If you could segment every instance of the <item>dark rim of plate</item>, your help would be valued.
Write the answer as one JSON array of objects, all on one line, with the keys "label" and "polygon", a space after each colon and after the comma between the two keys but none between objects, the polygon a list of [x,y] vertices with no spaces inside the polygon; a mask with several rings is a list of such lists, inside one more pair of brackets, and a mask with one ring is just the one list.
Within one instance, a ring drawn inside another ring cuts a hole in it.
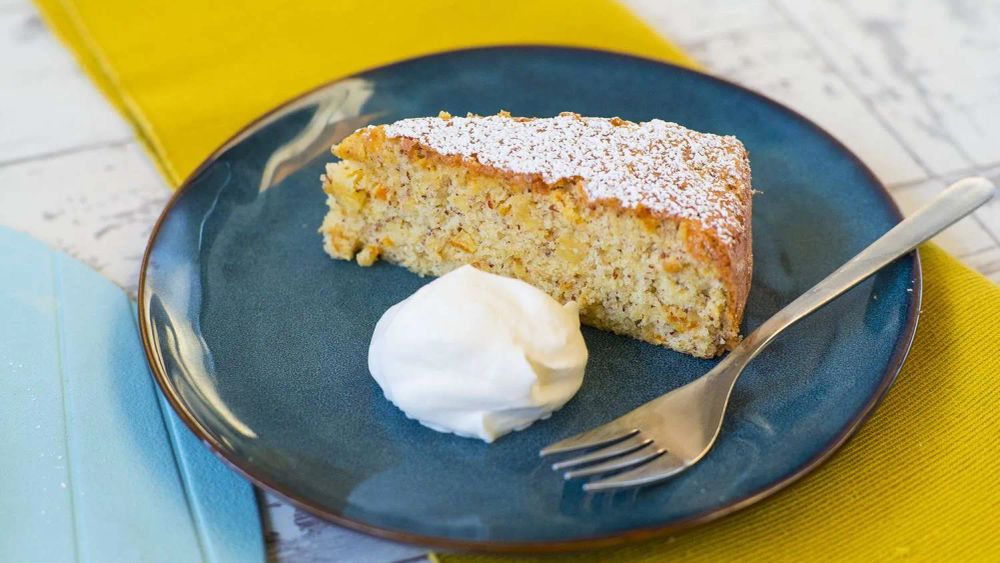
[{"label": "dark rim of plate", "polygon": [[733,82],[693,69],[650,58],[620,52],[586,48],[522,44],[469,48],[428,54],[373,68],[326,82],[281,104],[245,126],[226,141],[186,178],[167,203],[153,228],[141,263],[138,290],[138,311],[140,336],[153,377],[176,413],[192,432],[229,466],[253,483],[280,496],[296,506],[335,524],[381,538],[433,547],[491,552],[560,552],[608,547],[674,533],[713,521],[756,503],[790,486],[825,462],[852,437],[875,410],[894,382],[911,347],[917,328],[923,285],[920,256],[916,250],[911,253],[913,284],[909,313],[905,326],[878,387],[852,421],[816,455],[792,473],[777,481],[725,506],[663,525],[656,525],[588,538],[558,541],[507,542],[464,540],[424,535],[370,525],[328,510],[309,499],[284,490],[281,484],[256,474],[255,468],[212,438],[185,406],[167,377],[159,350],[154,348],[146,301],[146,278],[150,257],[162,224],[178,200],[200,174],[213,164],[220,155],[239,142],[260,123],[302,99],[343,80],[425,59],[443,57],[458,53],[478,51],[545,50],[596,54],[638,60],[670,68],[677,72],[694,74],[749,94],[805,123],[847,155],[875,186],[898,220],[904,218],[887,190],[866,164],[842,143],[810,119],[770,98]]}]

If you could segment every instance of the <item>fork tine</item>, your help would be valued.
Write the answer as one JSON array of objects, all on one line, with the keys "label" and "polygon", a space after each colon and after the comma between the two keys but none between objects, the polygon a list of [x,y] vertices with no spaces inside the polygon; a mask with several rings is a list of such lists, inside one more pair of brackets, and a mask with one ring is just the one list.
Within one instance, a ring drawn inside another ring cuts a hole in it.
[{"label": "fork tine", "polygon": [[614,476],[584,484],[584,491],[594,492],[652,484],[664,480],[677,474],[689,467],[682,459],[671,453],[667,452],[650,462],[637,468],[626,471]]},{"label": "fork tine", "polygon": [[551,444],[540,451],[542,457],[554,454],[574,451],[581,449],[607,445],[632,436],[638,433],[638,429],[619,425],[614,420],[612,422]]},{"label": "fork tine", "polygon": [[568,471],[564,474],[565,480],[591,476],[633,467],[650,461],[664,453],[663,449],[649,448],[648,444],[637,451],[631,454],[615,458],[602,463],[580,469]]},{"label": "fork tine", "polygon": [[651,443],[652,439],[644,438],[640,434],[636,434],[631,437],[624,440],[602,448],[596,451],[580,456],[567,459],[556,463],[552,465],[552,469],[558,471],[580,465],[604,460],[605,459],[629,453],[642,448]]}]

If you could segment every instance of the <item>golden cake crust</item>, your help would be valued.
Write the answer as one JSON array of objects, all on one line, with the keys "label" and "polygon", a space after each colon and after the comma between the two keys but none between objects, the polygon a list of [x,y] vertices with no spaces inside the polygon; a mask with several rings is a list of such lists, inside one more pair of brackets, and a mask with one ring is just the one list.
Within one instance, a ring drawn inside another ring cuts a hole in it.
[{"label": "golden cake crust", "polygon": [[[587,190],[592,174],[553,174],[541,164],[546,157],[527,164],[496,154],[484,155],[478,150],[494,139],[468,140],[465,146],[440,146],[433,134],[435,121],[499,119],[530,126],[535,118],[515,118],[502,111],[498,116],[458,118],[443,113],[437,118],[423,118],[359,129],[334,148],[334,154],[345,160],[365,161],[368,155],[378,153],[384,143],[394,144],[406,153],[412,163],[427,162],[461,166],[475,173],[504,179],[513,189],[543,192],[561,190],[581,204],[615,213],[630,214],[644,222],[673,222],[683,235],[687,251],[699,261],[712,265],[722,279],[729,295],[723,321],[723,339],[720,348],[731,348],[739,341],[739,325],[750,287],[752,272],[752,242],[751,219],[753,189],[747,151],[737,139],[691,131],[675,124],[657,123],[659,149],[669,151],[668,164],[676,167],[643,184],[628,176],[608,178],[639,183],[639,190],[624,191],[612,184],[605,190]],[[613,129],[626,128],[632,132],[645,125],[616,118],[599,120]],[[574,121],[599,119],[564,113],[559,117]],[[538,153],[537,148],[517,148],[513,145],[507,151],[529,150]],[[420,124],[408,129],[397,124],[407,122]],[[613,160],[613,156],[597,154],[593,157]],[[614,165],[629,167],[632,163],[610,162]],[[455,136],[455,131],[442,131],[442,135]],[[651,192],[655,192],[655,197],[643,198]]]}]

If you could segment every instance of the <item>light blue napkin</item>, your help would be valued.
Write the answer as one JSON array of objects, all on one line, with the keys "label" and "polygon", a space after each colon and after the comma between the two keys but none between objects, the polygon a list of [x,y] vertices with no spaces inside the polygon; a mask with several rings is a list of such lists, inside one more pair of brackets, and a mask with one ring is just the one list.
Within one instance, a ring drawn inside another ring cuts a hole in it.
[{"label": "light blue napkin", "polygon": [[0,561],[81,561],[248,562],[265,560],[258,512],[251,486],[210,453],[177,418],[151,379],[138,335],[135,308],[124,292],[84,265],[20,233],[0,228]]}]

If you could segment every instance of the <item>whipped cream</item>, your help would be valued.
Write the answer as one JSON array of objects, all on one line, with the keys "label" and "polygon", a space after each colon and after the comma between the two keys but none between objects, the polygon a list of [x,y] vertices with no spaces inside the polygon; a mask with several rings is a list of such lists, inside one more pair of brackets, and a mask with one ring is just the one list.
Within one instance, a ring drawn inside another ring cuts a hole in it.
[{"label": "whipped cream", "polygon": [[578,306],[574,302],[563,305],[530,284],[463,266],[429,283],[387,311],[377,323],[369,350],[369,370],[387,397],[409,417],[433,429],[491,441],[513,430],[520,430],[557,410],[573,397],[581,386],[588,353],[580,329]]}]

